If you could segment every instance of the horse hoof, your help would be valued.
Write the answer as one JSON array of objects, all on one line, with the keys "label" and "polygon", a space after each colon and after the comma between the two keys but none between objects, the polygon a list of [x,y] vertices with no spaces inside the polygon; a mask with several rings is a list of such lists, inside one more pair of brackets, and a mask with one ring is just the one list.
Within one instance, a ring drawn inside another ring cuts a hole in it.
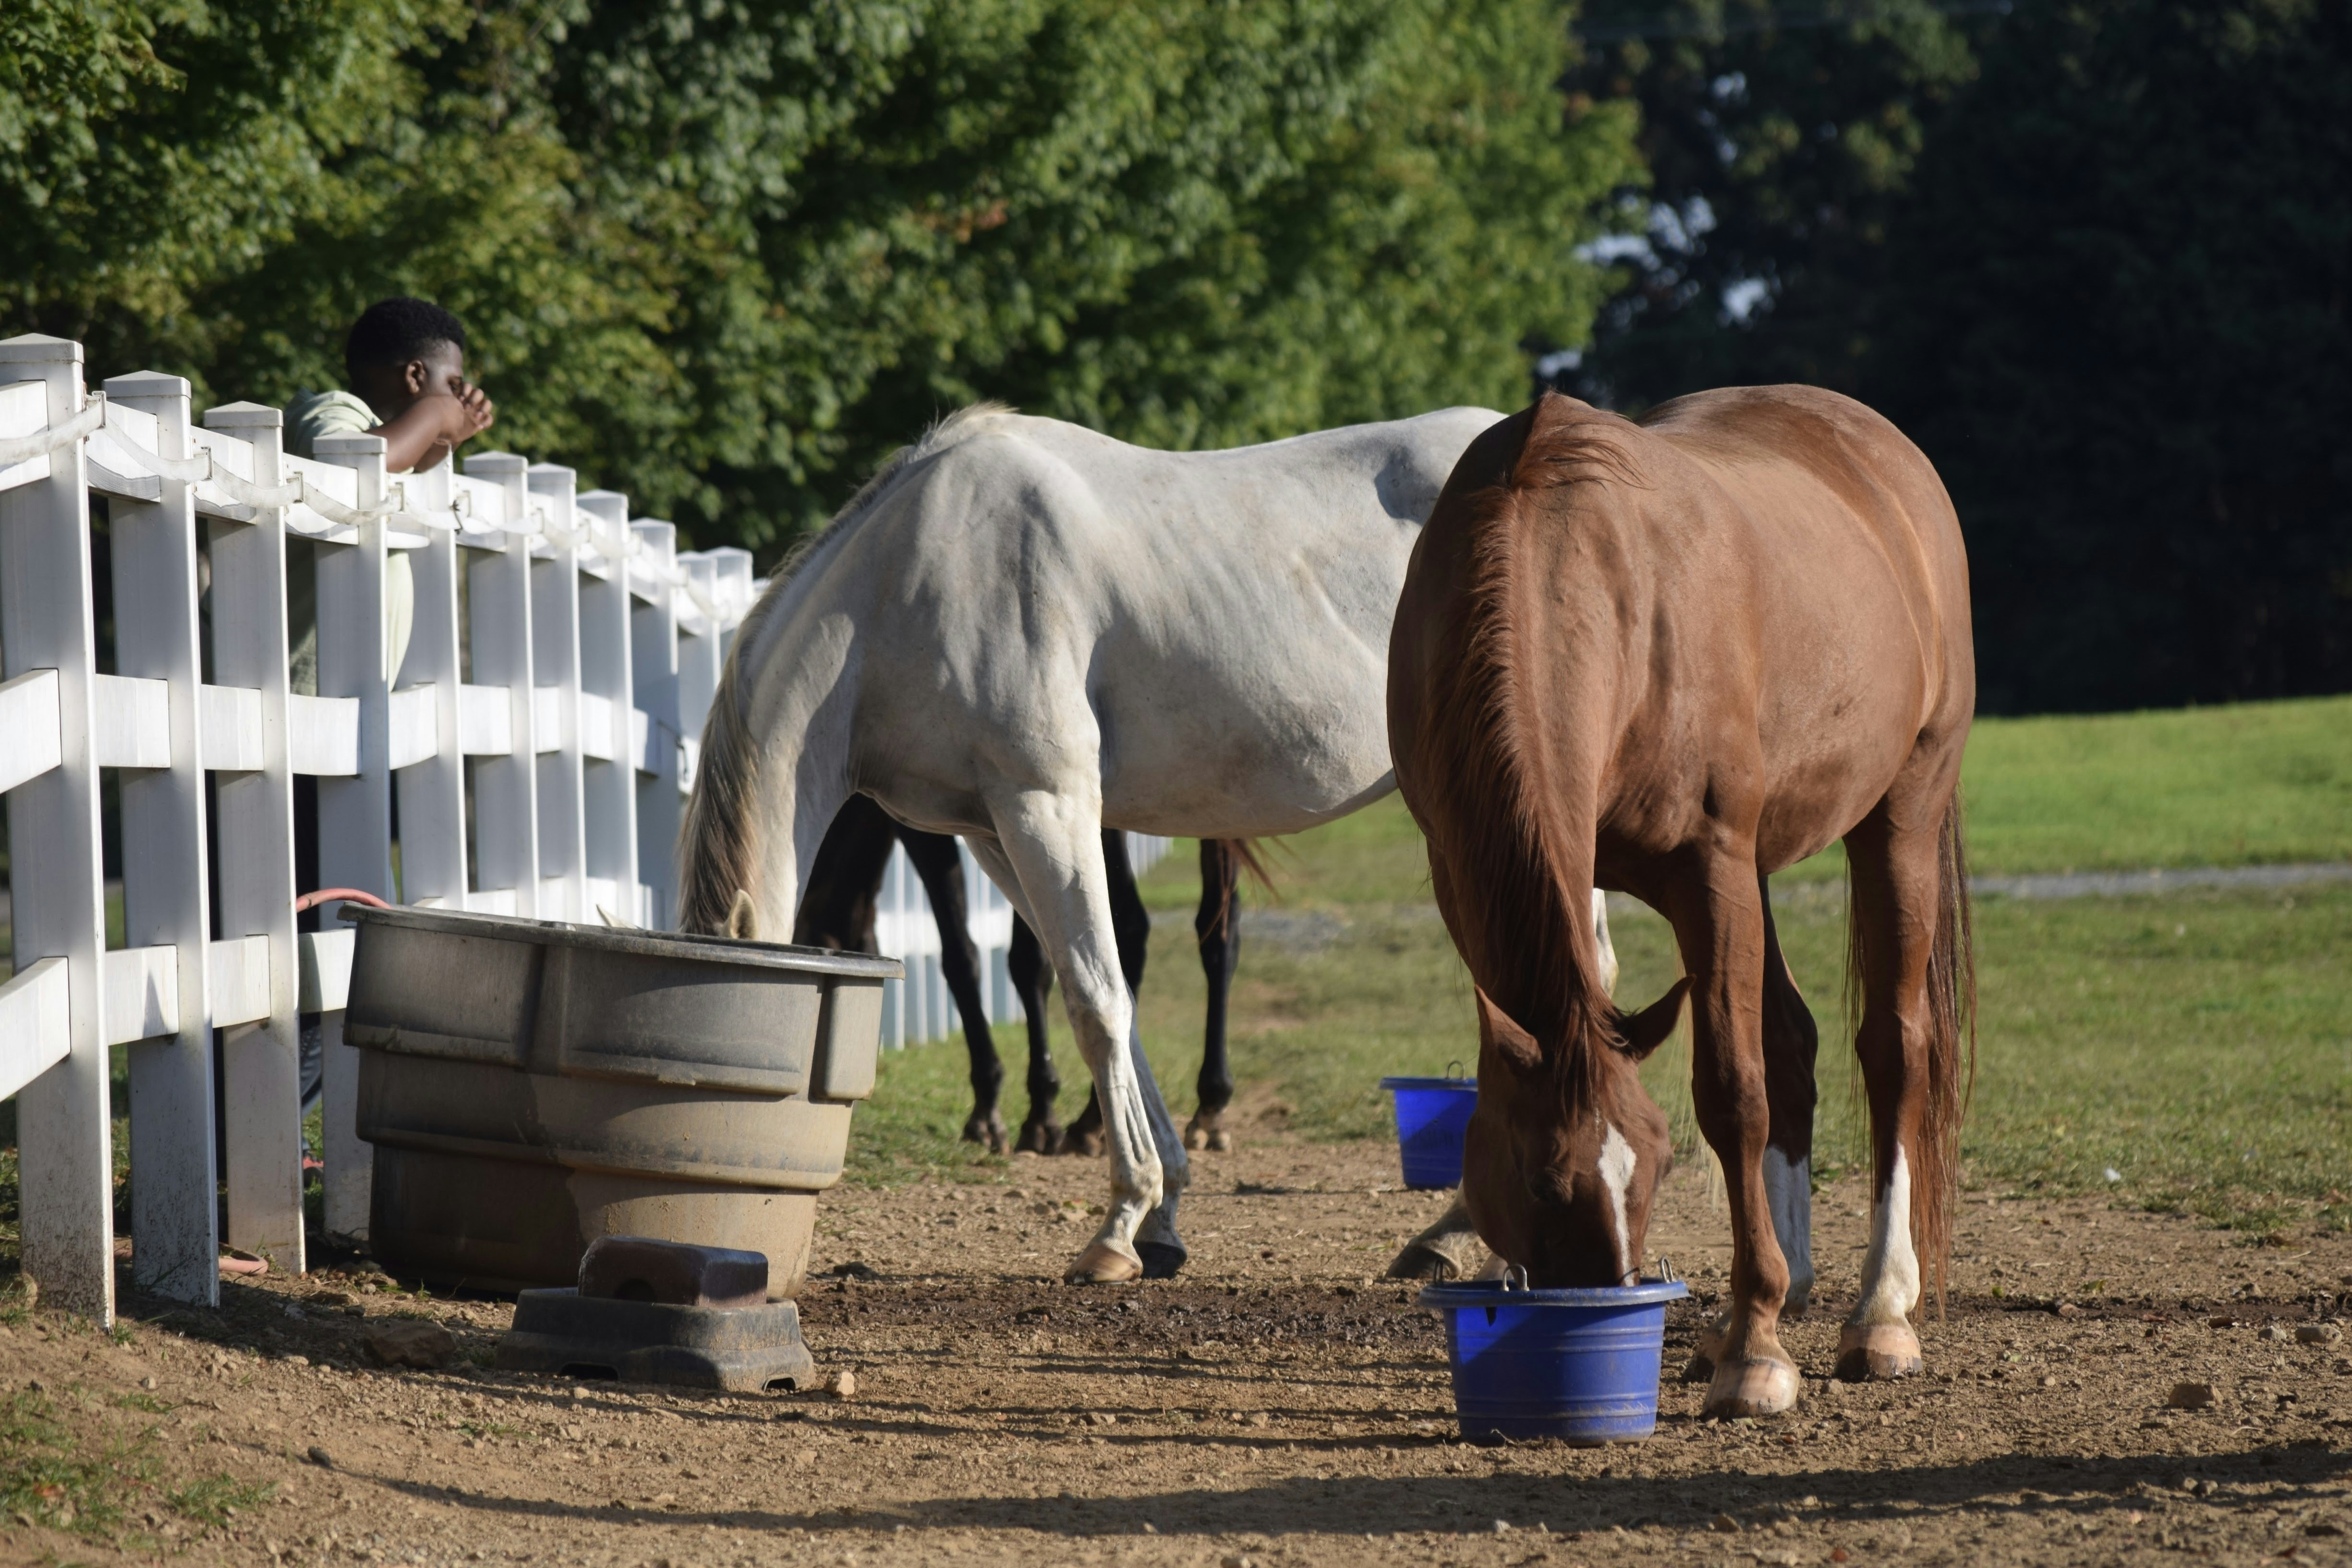
[{"label": "horse hoof", "polygon": [[1703,1409],[1703,1415],[1719,1418],[1767,1416],[1784,1414],[1795,1405],[1801,1383],[1793,1364],[1781,1359],[1726,1363],[1716,1369]]},{"label": "horse hoof", "polygon": [[1921,1373],[1925,1370],[1922,1351],[1915,1332],[1907,1323],[1846,1325],[1842,1329],[1834,1376],[1846,1382],[1891,1381]]},{"label": "horse hoof", "polygon": [[1189,1256],[1188,1250],[1180,1244],[1149,1241],[1140,1241],[1135,1245],[1141,1260],[1143,1279],[1175,1279]]},{"label": "horse hoof", "polygon": [[1208,1151],[1220,1152],[1230,1152],[1234,1146],[1232,1135],[1225,1130],[1219,1128],[1209,1132],[1207,1145]]},{"label": "horse hoof", "polygon": [[1049,1156],[1058,1150],[1064,1132],[1060,1125],[1050,1121],[1033,1121],[1024,1123],[1016,1146],[1017,1151]]},{"label": "horse hoof", "polygon": [[1459,1262],[1435,1247],[1417,1241],[1409,1244],[1391,1260],[1384,1274],[1388,1279],[1433,1282],[1444,1282],[1461,1278],[1465,1272]]},{"label": "horse hoof", "polygon": [[1103,1138],[1099,1132],[1082,1131],[1065,1131],[1053,1152],[1058,1155],[1087,1157],[1096,1157],[1103,1154],[1105,1149]]},{"label": "horse hoof", "polygon": [[1076,1285],[1120,1282],[1143,1277],[1144,1266],[1134,1249],[1122,1244],[1098,1239],[1088,1245],[1065,1274],[1066,1283]]},{"label": "horse hoof", "polygon": [[961,1137],[963,1142],[982,1145],[992,1153],[1002,1154],[1008,1152],[1008,1132],[1001,1118],[994,1111],[984,1115],[976,1113],[969,1119],[962,1129]]},{"label": "horse hoof", "polygon": [[1183,1138],[1184,1146],[1190,1151],[1229,1152],[1233,1146],[1231,1135],[1221,1126],[1221,1112],[1197,1112],[1187,1123]]}]

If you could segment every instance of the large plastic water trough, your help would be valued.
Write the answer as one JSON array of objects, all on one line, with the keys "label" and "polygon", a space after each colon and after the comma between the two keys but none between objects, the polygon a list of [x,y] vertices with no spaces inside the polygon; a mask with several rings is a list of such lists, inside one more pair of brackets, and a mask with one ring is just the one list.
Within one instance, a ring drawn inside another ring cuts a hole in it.
[{"label": "large plastic water trough", "polygon": [[1680,1281],[1649,1282],[1621,1288],[1535,1289],[1509,1289],[1501,1280],[1439,1284],[1423,1289],[1418,1302],[1444,1316],[1461,1436],[1473,1442],[1551,1438],[1590,1446],[1647,1437],[1655,1430],[1666,1304],[1688,1294]]},{"label": "large plastic water trough", "polygon": [[356,1131],[374,1146],[369,1249],[390,1268],[500,1291],[572,1284],[588,1245],[604,1235],[640,1237],[764,1254],[772,1299],[790,1298],[803,1277],[818,1194],[840,1177],[853,1106],[873,1088],[884,982],[902,973],[896,961],[759,942],[414,908],[366,909],[345,903],[341,917],[359,928],[342,1039],[360,1048]]},{"label": "large plastic water trough", "polygon": [[1461,1184],[1465,1131],[1476,1101],[1476,1083],[1471,1079],[1392,1076],[1382,1079],[1381,1087],[1393,1095],[1404,1185],[1416,1190],[1444,1189]]}]

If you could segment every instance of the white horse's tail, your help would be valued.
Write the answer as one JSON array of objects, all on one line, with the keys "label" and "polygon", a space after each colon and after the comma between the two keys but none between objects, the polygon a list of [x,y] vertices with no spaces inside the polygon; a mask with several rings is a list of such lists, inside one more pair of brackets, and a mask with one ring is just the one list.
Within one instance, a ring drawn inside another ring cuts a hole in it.
[{"label": "white horse's tail", "polygon": [[746,937],[759,935],[753,910],[761,858],[759,797],[761,781],[761,751],[745,719],[740,691],[746,653],[755,643],[758,625],[775,600],[772,594],[763,596],[738,632],[705,722],[695,779],[681,822],[677,858],[679,872],[678,926],[684,931]]}]

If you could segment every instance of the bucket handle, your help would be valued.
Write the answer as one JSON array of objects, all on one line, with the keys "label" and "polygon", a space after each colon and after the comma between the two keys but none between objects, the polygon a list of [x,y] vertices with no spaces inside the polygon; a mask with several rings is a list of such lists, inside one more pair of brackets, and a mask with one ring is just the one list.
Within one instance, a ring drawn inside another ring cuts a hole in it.
[{"label": "bucket handle", "polygon": [[1448,1065],[1446,1078],[1450,1080],[1467,1080],[1468,1075],[1463,1070],[1464,1065],[1460,1058],[1453,1058]]}]

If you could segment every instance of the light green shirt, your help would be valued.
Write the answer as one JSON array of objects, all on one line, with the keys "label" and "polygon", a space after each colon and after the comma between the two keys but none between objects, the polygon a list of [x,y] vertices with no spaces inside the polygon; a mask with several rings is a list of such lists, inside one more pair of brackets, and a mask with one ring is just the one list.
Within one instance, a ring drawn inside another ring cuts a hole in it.
[{"label": "light green shirt", "polygon": [[337,435],[367,433],[381,423],[366,402],[349,391],[335,389],[299,396],[285,411],[284,450],[305,458],[315,458],[315,443],[320,437]]}]

